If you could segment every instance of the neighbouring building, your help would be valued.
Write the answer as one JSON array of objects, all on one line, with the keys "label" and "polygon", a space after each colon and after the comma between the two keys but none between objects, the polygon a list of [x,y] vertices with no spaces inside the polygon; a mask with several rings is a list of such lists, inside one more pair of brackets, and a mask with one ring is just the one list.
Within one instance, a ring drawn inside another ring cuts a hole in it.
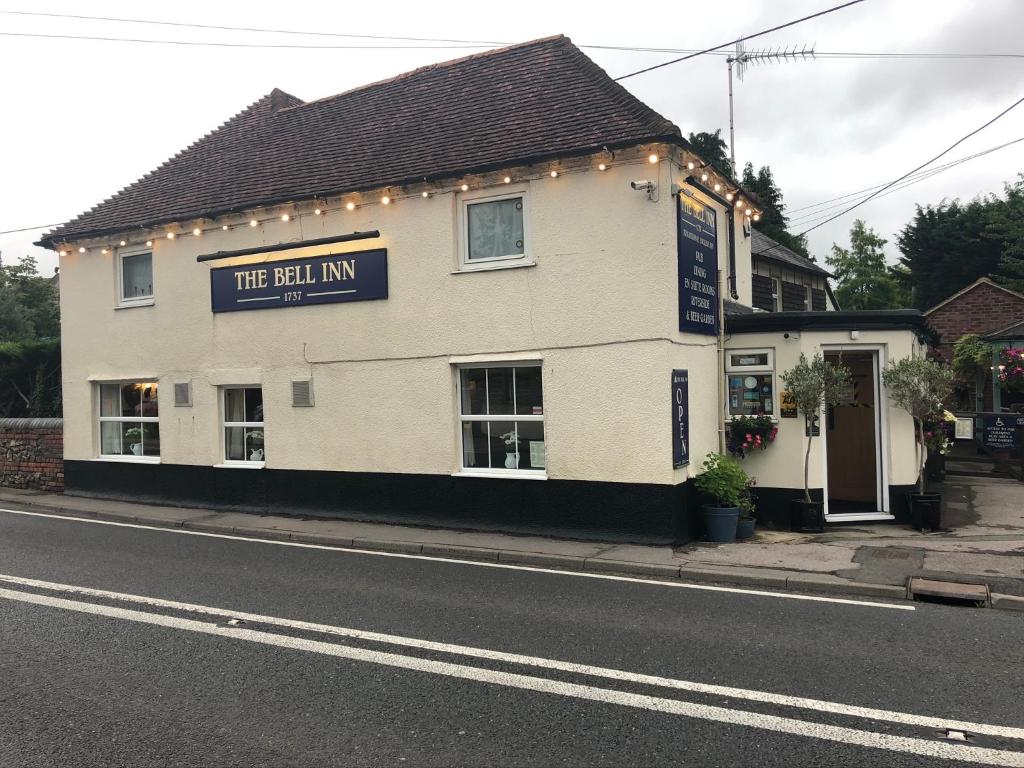
[{"label": "neighbouring building", "polygon": [[[954,345],[963,335],[974,334],[982,337],[993,336],[989,341],[1003,341],[1001,333],[1012,330],[1014,326],[1024,323],[1024,295],[999,285],[989,278],[982,277],[952,295],[924,313],[929,325],[940,335],[941,343],[932,348],[932,354],[945,361],[952,362]],[[976,383],[969,386],[961,397],[961,406],[968,411],[999,411],[1001,398],[998,386],[993,387],[993,377],[986,377],[980,386]]]},{"label": "neighbouring building", "polygon": [[750,244],[752,255],[752,306],[769,312],[790,311],[822,311],[839,309],[828,281],[832,275],[811,260],[797,253],[753,228],[750,234]]},{"label": "neighbouring building", "polygon": [[[809,261],[766,244],[752,258],[752,222],[759,214],[747,193],[695,154],[677,128],[608,77],[565,37],[558,36],[458,59],[309,103],[275,90],[135,183],[44,237],[41,243],[60,252],[66,484],[69,493],[251,510],[666,541],[699,536],[700,512],[690,483],[706,454],[720,449],[728,417],[761,412],[779,421],[778,444],[746,461],[759,483],[762,519],[786,525],[789,500],[802,494],[803,419],[788,419],[779,375],[803,353],[823,352],[855,363],[859,377],[845,410],[828,415],[823,430],[847,429],[848,440],[816,440],[811,458],[814,492],[832,502],[829,519],[892,519],[900,514],[899,491],[916,480],[911,419],[888,405],[877,374],[887,360],[921,352],[922,318],[917,312],[855,313],[829,311],[827,273]],[[842,479],[831,467],[856,459],[865,471]],[[783,303],[763,306],[765,279]],[[800,311],[762,312],[794,308],[790,286],[802,287]]]}]

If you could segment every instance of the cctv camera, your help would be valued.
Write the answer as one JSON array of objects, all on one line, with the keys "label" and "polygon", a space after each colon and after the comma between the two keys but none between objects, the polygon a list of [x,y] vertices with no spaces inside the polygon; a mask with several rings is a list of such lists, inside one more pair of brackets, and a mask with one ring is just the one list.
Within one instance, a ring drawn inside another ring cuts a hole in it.
[{"label": "cctv camera", "polygon": [[652,186],[652,182],[645,180],[638,181],[633,181],[629,183],[632,189],[640,191],[649,191]]}]

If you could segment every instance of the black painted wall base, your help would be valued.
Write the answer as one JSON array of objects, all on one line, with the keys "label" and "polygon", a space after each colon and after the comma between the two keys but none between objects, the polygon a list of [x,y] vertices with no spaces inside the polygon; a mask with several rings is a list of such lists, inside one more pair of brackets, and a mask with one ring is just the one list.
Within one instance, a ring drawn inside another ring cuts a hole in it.
[{"label": "black painted wall base", "polygon": [[[755,515],[760,525],[780,530],[790,530],[790,513],[792,501],[804,498],[803,488],[774,488],[757,486],[756,490],[757,508]],[[910,518],[907,493],[914,491],[915,486],[889,486],[890,510],[895,517],[896,522],[909,522]],[[823,498],[822,488],[813,489],[809,490],[813,501],[821,502]]]},{"label": "black painted wall base", "polygon": [[541,534],[575,538],[613,540],[637,543],[683,543],[703,534],[699,506],[694,503],[692,484],[666,485],[559,480],[538,481],[513,479],[269,469],[255,470],[169,464],[144,464],[65,460],[66,494],[269,514],[323,517],[466,529]]}]

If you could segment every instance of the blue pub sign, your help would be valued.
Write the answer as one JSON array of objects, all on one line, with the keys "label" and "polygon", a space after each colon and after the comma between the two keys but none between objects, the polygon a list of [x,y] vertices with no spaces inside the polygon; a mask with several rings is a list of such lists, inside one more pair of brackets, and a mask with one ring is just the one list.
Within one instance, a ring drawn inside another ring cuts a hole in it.
[{"label": "blue pub sign", "polygon": [[718,283],[718,257],[716,215],[715,209],[694,199],[680,194],[677,198],[678,224],[677,243],[679,314],[679,331],[708,335],[717,335],[719,318]]},{"label": "blue pub sign", "polygon": [[360,252],[335,254],[215,268],[211,270],[211,300],[213,313],[381,299],[388,297],[387,263],[387,249],[376,249]]},{"label": "blue pub sign", "polygon": [[689,414],[688,391],[688,370],[674,369],[671,376],[673,467],[677,468],[687,465],[689,461]]}]

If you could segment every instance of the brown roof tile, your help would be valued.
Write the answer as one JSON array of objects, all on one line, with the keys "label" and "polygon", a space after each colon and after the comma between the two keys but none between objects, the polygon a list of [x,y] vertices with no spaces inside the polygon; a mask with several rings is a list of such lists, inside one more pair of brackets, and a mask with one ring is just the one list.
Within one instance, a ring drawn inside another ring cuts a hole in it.
[{"label": "brown roof tile", "polygon": [[433,65],[308,104],[276,89],[132,185],[44,237],[40,244],[49,246],[68,239],[109,234],[265,205],[442,177],[655,140],[679,138],[679,129],[626,91],[562,35]]}]

